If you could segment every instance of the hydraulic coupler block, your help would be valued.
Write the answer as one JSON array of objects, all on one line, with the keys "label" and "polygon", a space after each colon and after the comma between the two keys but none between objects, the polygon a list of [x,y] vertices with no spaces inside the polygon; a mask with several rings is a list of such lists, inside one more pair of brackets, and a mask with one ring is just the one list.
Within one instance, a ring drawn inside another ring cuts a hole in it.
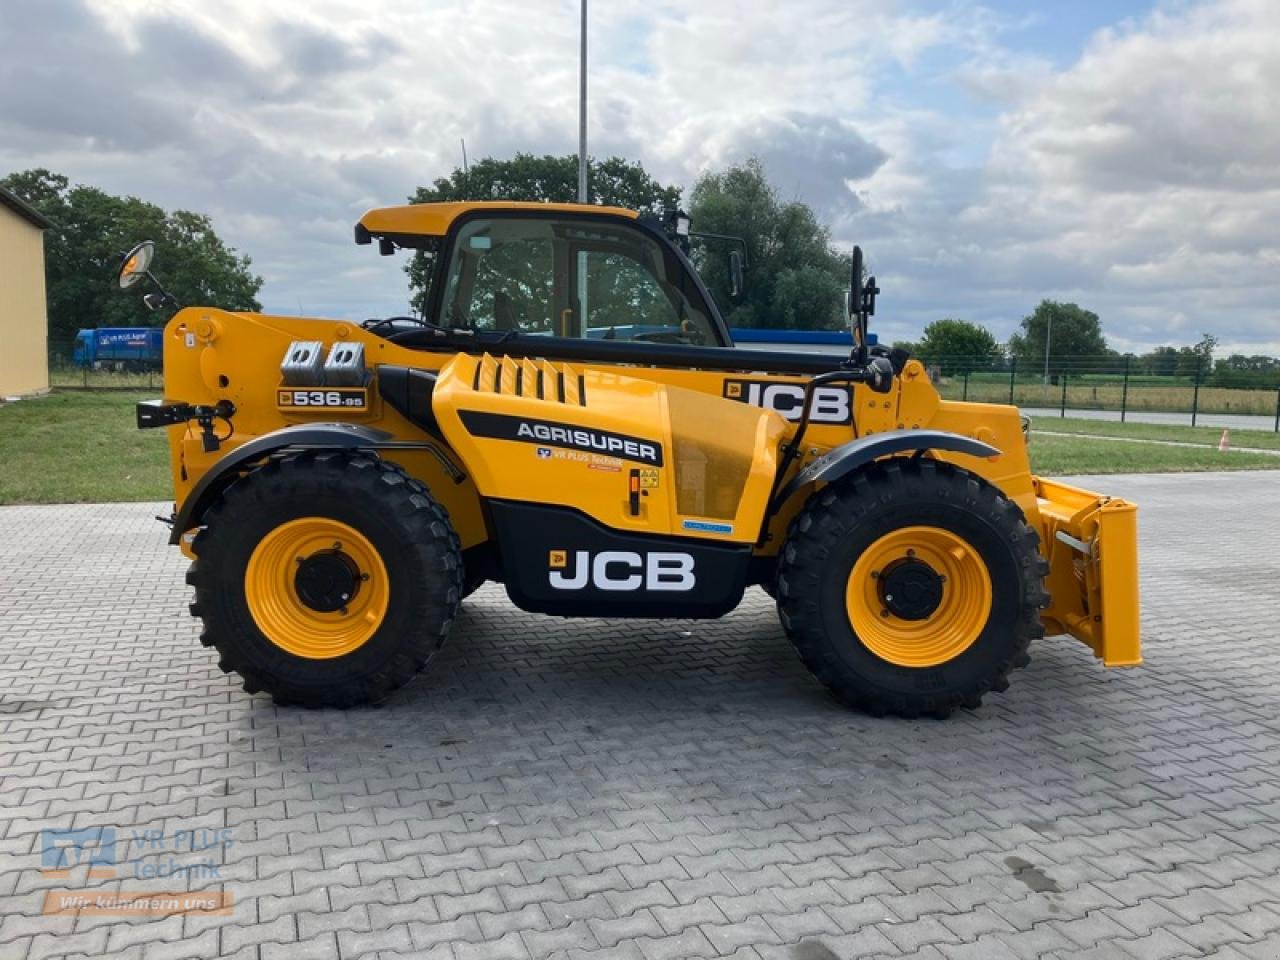
[{"label": "hydraulic coupler block", "polygon": [[364,355],[364,344],[338,341],[331,348],[323,369],[324,381],[325,386],[337,386],[364,387],[367,377]]},{"label": "hydraulic coupler block", "polygon": [[287,349],[281,365],[282,383],[291,386],[324,386],[324,344],[319,341],[293,341]]}]

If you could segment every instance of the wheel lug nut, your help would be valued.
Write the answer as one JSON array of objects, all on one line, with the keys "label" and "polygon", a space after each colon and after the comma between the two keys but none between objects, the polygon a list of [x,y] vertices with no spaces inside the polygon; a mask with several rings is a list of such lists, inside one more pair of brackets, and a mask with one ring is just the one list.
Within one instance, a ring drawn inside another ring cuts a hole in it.
[{"label": "wheel lug nut", "polygon": [[907,556],[910,557],[914,557],[915,555],[915,550],[911,548],[910,547],[907,551]]},{"label": "wheel lug nut", "polygon": [[370,576],[367,572],[361,574],[359,579],[363,582],[367,582],[370,578]]},{"label": "wheel lug nut", "polygon": [[881,609],[880,614],[881,618],[887,618],[889,615],[889,611],[886,609]]},{"label": "wheel lug nut", "polygon": [[881,572],[873,570],[870,575],[872,579],[878,579]]}]

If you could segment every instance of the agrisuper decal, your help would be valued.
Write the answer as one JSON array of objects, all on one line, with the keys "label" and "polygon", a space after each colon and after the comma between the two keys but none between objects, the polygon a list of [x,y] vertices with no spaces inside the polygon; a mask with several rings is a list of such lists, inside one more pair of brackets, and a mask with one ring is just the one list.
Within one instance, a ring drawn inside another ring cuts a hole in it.
[{"label": "agrisuper decal", "polygon": [[[723,389],[723,397],[775,411],[790,421],[799,421],[804,402],[804,384],[765,380],[725,379]],[[847,424],[851,422],[852,402],[852,388],[846,385],[826,385],[815,388],[811,409],[811,422],[818,423]]]},{"label": "agrisuper decal", "polygon": [[642,438],[585,427],[529,418],[478,411],[458,411],[463,424],[472,436],[525,442],[541,446],[588,452],[655,466],[663,466],[662,444]]},{"label": "agrisuper decal", "polygon": [[583,550],[550,550],[549,555],[549,582],[554,589],[567,591],[580,590],[590,586],[602,591],[692,591],[696,585],[693,556],[685,552],[665,551],[649,551],[643,552],[612,550],[594,552]]}]

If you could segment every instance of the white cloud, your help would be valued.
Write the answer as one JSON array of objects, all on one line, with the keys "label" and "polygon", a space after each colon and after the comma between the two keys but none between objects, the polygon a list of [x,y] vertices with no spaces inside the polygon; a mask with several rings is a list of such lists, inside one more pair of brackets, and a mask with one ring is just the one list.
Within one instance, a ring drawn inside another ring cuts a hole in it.
[{"label": "white cloud", "polygon": [[[688,186],[699,172],[759,154],[784,194],[812,202],[844,242],[857,238],[869,248],[885,289],[881,326],[887,337],[914,336],[927,321],[952,313],[987,322],[1003,338],[1044,295],[1075,299],[1101,314],[1109,335],[1121,347],[1194,339],[1207,328],[1232,347],[1280,352],[1277,220],[1280,216],[1280,122],[1274,91],[1280,88],[1280,4],[1259,0],[1172,6],[1098,34],[1066,69],[1018,45],[1020,26],[964,0],[931,13],[890,0],[800,0],[786,5],[728,0],[661,0],[644,8],[592,5],[591,135],[593,152],[639,158],[659,178]],[[6,0],[0,7],[0,171],[43,165],[114,191],[208,212],[226,239],[255,258],[268,308],[356,317],[401,312],[406,298],[399,264],[350,245],[350,224],[369,206],[393,203],[458,164],[463,136],[472,157],[523,151],[569,153],[576,148],[577,4],[396,0],[366,5],[349,0],[110,3],[105,0]]]},{"label": "white cloud", "polygon": [[[1033,64],[1003,117],[980,186],[955,220],[942,227],[957,248],[973,251],[957,267],[956,283],[963,283],[962,271],[977,280],[959,300],[975,311],[993,288],[1076,298],[1098,311],[1117,346],[1134,347],[1175,339],[1185,342],[1213,330],[1228,349],[1280,352],[1280,243],[1274,225],[1280,221],[1280,118],[1275,91],[1280,88],[1280,5],[1264,0],[1241,0],[1156,13],[1144,20],[1098,34],[1073,66],[1056,74]],[[916,243],[923,221],[903,242]]]}]

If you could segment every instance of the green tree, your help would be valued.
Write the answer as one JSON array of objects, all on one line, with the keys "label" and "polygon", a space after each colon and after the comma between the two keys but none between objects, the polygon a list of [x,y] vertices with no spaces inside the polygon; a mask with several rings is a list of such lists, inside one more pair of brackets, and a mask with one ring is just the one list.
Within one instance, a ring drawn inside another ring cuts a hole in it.
[{"label": "green tree", "polygon": [[122,294],[111,280],[121,254],[142,238],[157,242],[156,273],[175,297],[182,304],[209,304],[232,310],[259,310],[256,298],[263,280],[250,272],[251,260],[226,245],[216,234],[208,216],[179,209],[171,213],[138,198],[114,196],[91,186],[72,185],[67,177],[41,168],[11,174],[0,182],[38,210],[52,222],[45,234],[46,274],[50,343],[66,351],[81,327],[156,325],[166,318],[146,310],[137,291]]},{"label": "green tree", "polygon": [[1145,374],[1157,376],[1173,376],[1177,373],[1178,359],[1178,349],[1171,346],[1160,346],[1138,358],[1139,370]]},{"label": "green tree", "polygon": [[1214,383],[1219,386],[1234,387],[1271,387],[1280,386],[1280,359],[1265,355],[1254,355],[1232,354],[1226,358],[1217,360],[1214,367]]},{"label": "green tree", "polygon": [[810,329],[839,329],[845,325],[844,307],[849,281],[849,258],[833,250],[829,230],[820,223],[811,208],[799,201],[782,202],[768,180],[762,162],[753,158],[722,172],[702,175],[691,191],[689,211],[694,230],[742,237],[746,242],[749,265],[741,301],[733,302],[727,260],[728,251],[723,243],[712,243],[695,250],[695,262],[731,326],[763,328]]},{"label": "green tree", "polygon": [[1046,357],[1046,336],[1048,341],[1051,370],[1061,369],[1066,362],[1087,358],[1106,358],[1109,353],[1098,315],[1071,303],[1042,300],[1033,313],[1021,321],[1021,332],[1010,337],[1008,347],[1010,354],[1029,369],[1034,369],[1037,364],[1044,365]]},{"label": "green tree", "polygon": [[[498,200],[548,202],[573,202],[577,200],[578,162],[576,155],[558,156],[519,153],[509,159],[483,158],[470,165],[469,169],[455,168],[447,177],[437,178],[429,187],[419,187],[409,199],[413,203],[477,200]],[[641,164],[616,157],[603,160],[588,159],[588,195],[591,202],[654,213],[659,213],[680,203],[680,188],[660,184],[646,172]],[[409,277],[412,307],[419,313],[423,312],[430,279],[431,260],[419,251],[405,267]]]},{"label": "green tree", "polygon": [[1178,352],[1178,361],[1175,375],[1186,377],[1207,376],[1213,366],[1213,352],[1219,340],[1210,333],[1204,333],[1200,341],[1194,345],[1181,348]]},{"label": "green tree", "polygon": [[950,318],[931,322],[924,330],[922,338],[917,347],[918,356],[926,364],[940,366],[946,374],[966,374],[974,370],[988,368],[1000,355],[1000,348],[994,335],[983,326],[971,322]]}]

